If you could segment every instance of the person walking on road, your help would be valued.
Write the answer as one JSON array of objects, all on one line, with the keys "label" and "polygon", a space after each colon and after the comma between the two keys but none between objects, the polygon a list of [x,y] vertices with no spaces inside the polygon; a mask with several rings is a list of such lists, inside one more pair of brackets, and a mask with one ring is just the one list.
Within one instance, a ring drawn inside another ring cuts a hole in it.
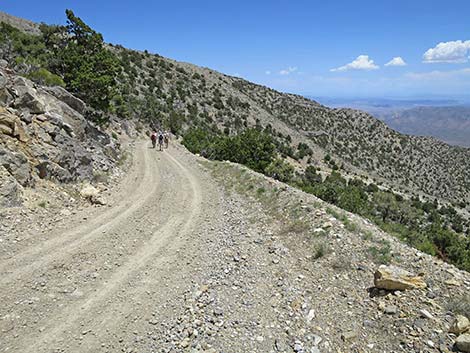
[{"label": "person walking on road", "polygon": [[153,148],[156,148],[157,136],[157,132],[155,131],[151,134],[150,138],[151,138]]},{"label": "person walking on road", "polygon": [[163,132],[160,130],[158,134],[158,138],[159,150],[162,151],[163,151],[163,147],[164,137]]},{"label": "person walking on road", "polygon": [[164,141],[165,149],[167,149],[169,145],[169,141],[170,135],[169,131],[165,131],[164,136]]}]

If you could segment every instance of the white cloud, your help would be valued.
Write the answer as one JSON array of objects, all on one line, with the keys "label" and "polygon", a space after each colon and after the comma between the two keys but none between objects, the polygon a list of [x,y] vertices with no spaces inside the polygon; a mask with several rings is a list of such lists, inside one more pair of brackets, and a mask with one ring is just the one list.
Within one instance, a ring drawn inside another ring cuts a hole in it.
[{"label": "white cloud", "polygon": [[271,75],[271,71],[268,70],[266,71],[265,72],[266,75]]},{"label": "white cloud", "polygon": [[289,68],[282,70],[278,73],[281,75],[288,75],[298,70],[298,68],[296,67],[289,67]]},{"label": "white cloud", "polygon": [[408,64],[402,59],[404,58],[398,57],[394,57],[394,58],[385,64],[385,66],[405,66]]},{"label": "white cloud", "polygon": [[369,59],[369,55],[359,55],[356,59],[352,61],[352,62],[340,67],[331,69],[330,71],[333,72],[343,71],[354,70],[374,70],[379,68],[379,66],[375,64],[373,60]]},{"label": "white cloud", "polygon": [[468,61],[468,56],[470,53],[470,40],[465,41],[457,40],[458,41],[440,42],[436,47],[428,49],[423,56],[423,63],[464,63]]}]

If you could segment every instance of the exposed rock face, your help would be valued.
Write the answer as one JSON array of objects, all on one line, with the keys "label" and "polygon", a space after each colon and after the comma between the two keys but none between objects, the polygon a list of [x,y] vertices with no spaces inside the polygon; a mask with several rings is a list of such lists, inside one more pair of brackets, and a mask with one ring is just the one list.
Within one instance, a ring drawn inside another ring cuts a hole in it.
[{"label": "exposed rock face", "polygon": [[378,288],[389,290],[396,290],[419,289],[426,288],[426,284],[421,276],[414,276],[407,271],[395,266],[389,266],[381,265],[375,273],[374,278],[374,285]]},{"label": "exposed rock face", "polygon": [[74,96],[62,87],[57,86],[55,87],[44,87],[44,90],[52,95],[69,106],[80,114],[85,114],[86,106],[84,102],[78,98]]},{"label": "exposed rock face", "polygon": [[14,76],[12,81],[10,85],[7,84],[7,88],[11,90],[15,98],[13,103],[13,107],[19,109],[25,109],[29,110],[33,114],[40,114],[45,112],[46,110],[44,98],[39,95],[32,82],[22,77],[18,76]]},{"label": "exposed rock face", "polygon": [[0,166],[0,207],[6,207],[19,206],[21,203],[22,188],[13,176],[2,166]]},{"label": "exposed rock face", "polygon": [[31,184],[31,168],[29,164],[27,158],[21,151],[13,152],[0,146],[0,165],[6,169],[10,174],[12,176],[23,186],[27,186]]},{"label": "exposed rock face", "polygon": [[21,123],[21,119],[7,111],[6,109],[0,106],[0,134],[8,135],[17,138],[21,142],[28,142],[28,137],[22,122]]},{"label": "exposed rock face", "polygon": [[0,69],[0,167],[5,178],[1,188],[2,204],[11,206],[19,203],[21,187],[33,186],[36,179],[49,179],[61,182],[73,182],[93,179],[95,174],[110,171],[114,166],[114,162],[119,156],[119,146],[107,133],[84,118],[83,114],[86,110],[85,104],[62,88],[58,87],[41,87],[22,77],[17,76],[7,69]]}]

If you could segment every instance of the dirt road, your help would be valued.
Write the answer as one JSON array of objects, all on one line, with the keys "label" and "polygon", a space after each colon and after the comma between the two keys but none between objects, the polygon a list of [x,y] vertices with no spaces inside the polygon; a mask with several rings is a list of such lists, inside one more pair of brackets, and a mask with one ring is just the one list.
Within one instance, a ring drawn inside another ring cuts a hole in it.
[{"label": "dirt road", "polygon": [[[22,213],[1,222],[2,229],[11,229],[11,235],[0,234],[0,352],[68,353],[81,352],[105,353],[124,352],[192,353],[289,352],[305,353],[338,352],[438,352],[452,346],[454,338],[446,333],[452,318],[446,306],[451,298],[467,298],[470,282],[468,274],[409,248],[357,216],[349,215],[346,223],[327,205],[314,197],[235,165],[202,161],[176,144],[161,153],[142,142],[135,147],[132,167],[124,179],[108,195],[109,207],[90,206],[58,217],[48,213],[50,219],[27,220]],[[425,272],[431,288],[384,296],[369,295],[375,268],[382,260],[371,256],[371,248],[388,243],[390,253],[399,254],[399,264],[416,273]],[[389,306],[407,315],[392,315],[381,310]],[[420,337],[408,333],[408,328],[419,324]],[[424,318],[422,309],[426,309],[434,319]],[[346,227],[354,220],[355,228]]]},{"label": "dirt road", "polygon": [[0,351],[17,352],[85,351],[95,352],[108,346],[110,340],[119,342],[149,322],[140,320],[150,315],[156,303],[164,301],[168,296],[178,295],[179,282],[189,268],[182,265],[179,255],[181,249],[191,250],[192,235],[200,231],[208,219],[218,219],[211,213],[200,214],[209,206],[218,202],[214,198],[217,193],[201,176],[191,163],[183,165],[184,154],[174,147],[161,153],[149,148],[148,144],[141,144],[136,148],[133,168],[111,200],[109,208],[91,208],[68,219],[52,233],[34,242],[35,233],[23,236],[32,240],[27,248],[20,248],[14,255],[0,261],[0,274],[1,330]]}]

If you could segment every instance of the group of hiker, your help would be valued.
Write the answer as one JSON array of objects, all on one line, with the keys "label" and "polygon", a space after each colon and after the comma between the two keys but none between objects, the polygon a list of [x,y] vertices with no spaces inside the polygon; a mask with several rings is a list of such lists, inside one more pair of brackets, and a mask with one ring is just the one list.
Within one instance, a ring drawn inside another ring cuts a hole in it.
[{"label": "group of hiker", "polygon": [[157,133],[156,129],[150,136],[152,143],[153,148],[156,148],[156,145],[158,142],[159,150],[163,152],[163,148],[168,148],[169,143],[170,135],[169,131],[165,131],[159,130]]}]

